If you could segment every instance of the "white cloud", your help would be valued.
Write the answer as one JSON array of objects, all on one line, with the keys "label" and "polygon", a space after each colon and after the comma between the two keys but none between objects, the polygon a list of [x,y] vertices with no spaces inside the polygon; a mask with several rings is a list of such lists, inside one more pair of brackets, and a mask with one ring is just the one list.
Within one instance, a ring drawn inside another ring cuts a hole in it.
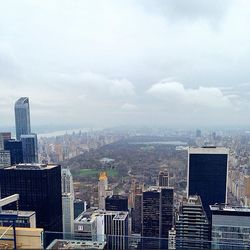
[{"label": "white cloud", "polygon": [[195,89],[193,88],[185,88],[184,85],[178,82],[166,82],[164,80],[151,86],[147,91],[147,93],[159,99],[168,103],[174,103],[177,105],[192,105],[204,107],[220,108],[231,107],[232,105],[229,98],[223,95],[222,91],[218,88],[212,87],[200,87]]}]

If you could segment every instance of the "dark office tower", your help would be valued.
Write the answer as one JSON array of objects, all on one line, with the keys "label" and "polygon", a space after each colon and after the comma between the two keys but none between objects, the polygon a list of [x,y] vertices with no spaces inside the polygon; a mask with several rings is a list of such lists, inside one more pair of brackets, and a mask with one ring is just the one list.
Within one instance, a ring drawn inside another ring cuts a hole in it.
[{"label": "dark office tower", "polygon": [[113,195],[105,198],[105,209],[108,211],[128,211],[128,198],[126,196],[118,195]]},{"label": "dark office tower", "polygon": [[203,207],[210,222],[210,212],[209,205],[213,205],[216,203],[227,203],[227,182],[228,160],[228,156],[229,152],[227,148],[207,147],[203,147],[201,148],[189,148],[188,157],[188,173],[187,194],[188,196],[195,195],[199,195],[201,199]]},{"label": "dark office tower", "polygon": [[[151,239],[143,240],[143,248],[153,248],[162,247],[162,245],[167,245],[168,231],[172,229],[173,223],[173,188],[168,188],[150,187],[148,190],[143,192],[142,199],[142,237],[151,237]],[[161,240],[158,238],[165,238],[165,243],[163,239]]]},{"label": "dark office tower", "polygon": [[17,140],[12,139],[10,140],[5,140],[4,145],[4,149],[9,151],[10,152],[11,164],[12,165],[16,164],[23,163],[23,158],[22,143],[21,141],[17,141]]},{"label": "dark office tower", "polygon": [[[44,231],[55,232],[62,232],[62,206],[61,183],[61,165],[20,164],[4,169],[0,169],[0,180],[1,196],[2,198],[18,193],[20,196],[19,205],[19,209],[23,211],[36,211],[36,223],[38,228],[44,228]],[[9,205],[4,208],[8,209],[16,209],[15,204],[13,205]]]},{"label": "dark office tower", "polygon": [[176,225],[176,245],[177,249],[209,249],[209,223],[205,212],[203,208],[201,200],[199,196],[190,196],[188,199],[184,198],[180,206],[179,211],[177,218]]},{"label": "dark office tower", "polygon": [[160,171],[159,174],[159,187],[168,187],[169,185],[169,174],[167,170],[163,170],[165,171]]},{"label": "dark office tower", "polygon": [[37,135],[35,134],[31,134],[27,135],[21,135],[22,148],[23,152],[23,159],[24,163],[37,163],[38,161],[38,156],[37,139]]},{"label": "dark office tower", "polygon": [[29,100],[28,98],[29,97],[22,97],[18,99],[15,104],[15,115],[16,133],[16,139],[20,141],[21,135],[26,135],[31,133],[30,120]]},{"label": "dark office tower", "polygon": [[133,233],[137,234],[141,234],[142,232],[142,223],[141,219],[142,209],[142,194],[136,194],[135,197],[134,208],[132,212],[132,229]]}]

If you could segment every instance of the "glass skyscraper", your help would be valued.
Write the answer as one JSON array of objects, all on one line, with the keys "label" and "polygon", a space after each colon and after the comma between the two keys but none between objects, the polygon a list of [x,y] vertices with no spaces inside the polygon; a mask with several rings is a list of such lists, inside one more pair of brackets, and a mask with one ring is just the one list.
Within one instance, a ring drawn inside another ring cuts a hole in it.
[{"label": "glass skyscraper", "polygon": [[187,194],[188,196],[195,195],[199,195],[201,199],[204,209],[207,215],[210,221],[210,212],[209,205],[213,205],[216,203],[226,203],[227,199],[227,183],[228,161],[228,149],[224,148],[210,147],[203,147],[199,148],[189,148],[188,159],[188,173]]},{"label": "glass skyscraper", "polygon": [[15,116],[16,134],[16,139],[20,141],[21,135],[26,135],[31,133],[30,118],[29,102],[29,98],[27,97],[22,97],[18,99],[15,104]]}]

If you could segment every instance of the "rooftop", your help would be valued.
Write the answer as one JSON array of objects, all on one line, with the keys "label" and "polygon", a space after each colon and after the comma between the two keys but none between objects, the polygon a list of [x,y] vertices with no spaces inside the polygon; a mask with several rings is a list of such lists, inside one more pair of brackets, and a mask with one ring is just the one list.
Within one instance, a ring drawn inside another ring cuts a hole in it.
[{"label": "rooftop", "polygon": [[189,147],[188,150],[189,154],[229,154],[229,149],[224,147],[207,146],[207,147],[205,146],[203,147]]},{"label": "rooftop", "polygon": [[22,105],[29,102],[29,98],[27,97],[22,97],[18,99],[15,103],[15,105]]},{"label": "rooftop", "polygon": [[46,248],[49,249],[104,249],[106,244],[106,242],[85,241],[73,240],[62,240],[56,239]]},{"label": "rooftop", "polygon": [[9,169],[18,170],[45,170],[54,168],[60,165],[52,164],[46,164],[30,163],[24,163],[20,164],[14,165],[3,169],[6,170],[11,170]]},{"label": "rooftop", "polygon": [[17,215],[21,217],[30,217],[34,215],[35,213],[35,211],[18,211],[18,212],[15,210],[2,210],[0,213],[2,215]]},{"label": "rooftop", "polygon": [[224,204],[218,204],[216,205],[210,205],[210,210],[213,211],[221,211],[236,212],[246,212],[250,213],[250,207],[246,207],[232,206],[228,206]]}]

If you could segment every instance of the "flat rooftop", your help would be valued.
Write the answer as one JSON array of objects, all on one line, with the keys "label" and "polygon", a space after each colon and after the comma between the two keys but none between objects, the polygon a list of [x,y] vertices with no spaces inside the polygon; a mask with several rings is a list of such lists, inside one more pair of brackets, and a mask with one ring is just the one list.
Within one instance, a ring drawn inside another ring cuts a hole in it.
[{"label": "flat rooftop", "polygon": [[8,167],[4,168],[4,170],[11,170],[9,169],[18,170],[45,170],[54,168],[60,165],[52,164],[46,164],[30,163],[22,163],[20,164],[15,165]]},{"label": "flat rooftop", "polygon": [[205,147],[189,147],[188,150],[189,154],[229,154],[229,149],[224,147],[207,146],[203,146]]},{"label": "flat rooftop", "polygon": [[243,207],[235,206],[219,205],[210,205],[210,210],[213,211],[218,211],[233,212],[245,212],[250,213],[250,207]]},{"label": "flat rooftop", "polygon": [[0,213],[2,215],[17,215],[21,217],[30,217],[34,215],[35,215],[35,211],[18,211],[18,212],[15,210],[2,210]]},{"label": "flat rooftop", "polygon": [[46,248],[49,249],[104,249],[106,244],[106,242],[87,241],[71,240],[62,240],[56,239]]}]

